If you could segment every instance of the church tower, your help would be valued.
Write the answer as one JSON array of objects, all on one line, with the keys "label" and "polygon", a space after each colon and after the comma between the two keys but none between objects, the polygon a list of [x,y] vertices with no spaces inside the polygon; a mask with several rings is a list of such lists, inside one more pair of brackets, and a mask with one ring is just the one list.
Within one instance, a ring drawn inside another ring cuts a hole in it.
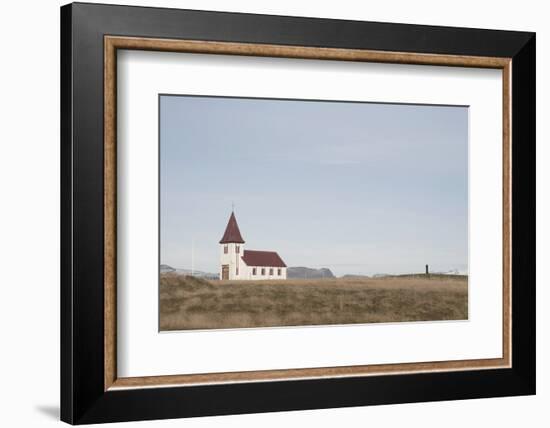
[{"label": "church tower", "polygon": [[246,277],[246,272],[243,271],[247,269],[241,258],[244,253],[244,244],[245,242],[242,237],[233,210],[222,238],[219,242],[220,246],[220,265],[219,278],[222,280],[227,280],[240,279]]}]

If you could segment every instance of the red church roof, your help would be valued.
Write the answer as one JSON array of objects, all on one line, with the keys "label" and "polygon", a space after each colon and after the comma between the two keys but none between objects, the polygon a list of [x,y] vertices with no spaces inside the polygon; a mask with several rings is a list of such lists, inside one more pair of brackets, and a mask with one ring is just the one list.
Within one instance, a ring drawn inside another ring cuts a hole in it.
[{"label": "red church roof", "polygon": [[244,254],[241,259],[249,266],[255,266],[278,267],[286,267],[286,265],[280,257],[277,252],[266,251],[244,250]]},{"label": "red church roof", "polygon": [[234,213],[232,212],[230,217],[224,234],[220,241],[220,244],[231,243],[245,243],[241,235]]}]

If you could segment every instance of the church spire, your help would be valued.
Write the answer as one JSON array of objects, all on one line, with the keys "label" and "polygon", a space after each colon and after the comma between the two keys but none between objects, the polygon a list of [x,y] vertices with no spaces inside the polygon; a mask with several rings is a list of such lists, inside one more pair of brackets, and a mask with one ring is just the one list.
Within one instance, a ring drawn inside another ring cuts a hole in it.
[{"label": "church spire", "polygon": [[232,212],[228,222],[226,229],[223,236],[220,241],[220,244],[233,243],[245,243],[242,237],[233,211]]}]

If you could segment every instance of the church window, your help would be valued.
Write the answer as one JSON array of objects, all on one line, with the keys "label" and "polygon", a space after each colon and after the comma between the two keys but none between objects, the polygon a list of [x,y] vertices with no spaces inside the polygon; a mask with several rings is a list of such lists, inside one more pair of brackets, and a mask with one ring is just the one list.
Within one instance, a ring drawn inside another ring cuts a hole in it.
[{"label": "church window", "polygon": [[273,268],[270,268],[269,271],[269,275],[273,275]]},{"label": "church window", "polygon": [[252,273],[254,275],[256,275],[257,271],[257,269],[255,268],[253,268]]},{"label": "church window", "polygon": [[261,275],[265,275],[265,268],[262,268],[261,271]]},{"label": "church window", "polygon": [[240,252],[240,247],[238,244],[236,247],[236,253],[239,254]]},{"label": "church window", "polygon": [[280,276],[281,276],[281,270],[279,267],[277,270],[277,275]]},{"label": "church window", "polygon": [[224,254],[227,254],[228,252],[228,245],[224,245]]}]

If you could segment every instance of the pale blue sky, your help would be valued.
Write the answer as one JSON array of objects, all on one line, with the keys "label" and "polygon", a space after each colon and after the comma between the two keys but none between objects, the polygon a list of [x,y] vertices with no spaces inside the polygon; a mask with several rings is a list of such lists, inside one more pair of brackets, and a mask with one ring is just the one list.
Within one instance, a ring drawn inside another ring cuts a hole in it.
[{"label": "pale blue sky", "polygon": [[277,251],[288,266],[329,267],[336,275],[422,272],[428,263],[434,270],[467,269],[468,249],[468,108],[464,107],[206,97],[160,96],[160,224],[161,262],[180,268],[191,268],[191,250],[194,241],[194,269],[217,273],[219,258],[219,244],[234,202],[236,215],[247,249]]}]

